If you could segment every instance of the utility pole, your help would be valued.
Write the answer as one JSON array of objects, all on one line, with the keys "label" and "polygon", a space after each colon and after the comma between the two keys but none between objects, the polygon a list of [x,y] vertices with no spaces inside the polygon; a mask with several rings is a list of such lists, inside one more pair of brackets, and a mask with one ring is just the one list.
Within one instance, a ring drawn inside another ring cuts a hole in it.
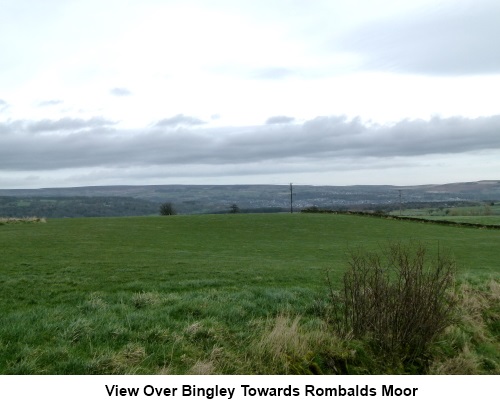
[{"label": "utility pole", "polygon": [[293,192],[292,183],[290,183],[290,213],[294,214],[293,213]]},{"label": "utility pole", "polygon": [[399,214],[401,217],[402,213],[402,190],[400,189],[398,190],[399,194]]}]

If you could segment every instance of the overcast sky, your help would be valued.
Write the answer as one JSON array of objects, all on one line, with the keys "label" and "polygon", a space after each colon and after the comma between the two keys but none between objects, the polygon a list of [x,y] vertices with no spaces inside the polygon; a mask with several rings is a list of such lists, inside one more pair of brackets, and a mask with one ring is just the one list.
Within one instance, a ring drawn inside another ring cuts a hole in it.
[{"label": "overcast sky", "polygon": [[26,188],[129,184],[294,184],[332,185],[377,184],[405,185],[500,179],[500,2],[496,0],[137,0],[0,0],[0,188]]}]

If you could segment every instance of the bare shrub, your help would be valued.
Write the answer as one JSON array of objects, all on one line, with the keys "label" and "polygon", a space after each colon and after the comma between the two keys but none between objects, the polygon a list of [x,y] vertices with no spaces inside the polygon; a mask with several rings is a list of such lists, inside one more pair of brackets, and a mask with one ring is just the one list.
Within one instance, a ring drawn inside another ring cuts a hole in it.
[{"label": "bare shrub", "polygon": [[176,211],[172,203],[170,202],[166,202],[161,204],[159,210],[161,215],[163,216],[176,215]]},{"label": "bare shrub", "polygon": [[338,293],[330,289],[333,306],[332,321],[337,333],[357,339],[368,339],[375,352],[383,356],[385,360],[391,360],[405,364],[419,363],[424,361],[430,345],[441,332],[452,323],[454,304],[453,294],[448,293],[454,284],[455,264],[448,256],[439,255],[434,262],[430,262],[425,247],[421,245],[396,243],[389,246],[385,253],[350,252],[349,268],[344,277],[344,289]]}]

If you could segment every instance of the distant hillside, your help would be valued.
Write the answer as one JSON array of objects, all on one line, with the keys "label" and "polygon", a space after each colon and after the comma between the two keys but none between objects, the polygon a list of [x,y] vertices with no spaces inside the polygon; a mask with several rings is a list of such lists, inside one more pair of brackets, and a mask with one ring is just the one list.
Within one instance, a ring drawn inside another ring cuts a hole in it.
[{"label": "distant hillside", "polygon": [[[0,216],[9,215],[8,204],[11,209],[14,203],[18,208],[32,206],[32,212],[37,203],[41,212],[49,212],[48,216],[83,216],[148,215],[157,213],[159,204],[166,201],[172,202],[177,211],[182,214],[228,212],[230,205],[237,204],[242,212],[271,212],[288,211],[290,207],[290,185],[147,185],[145,186],[100,186],[90,187],[11,190],[0,190],[0,197],[15,197],[17,202],[2,200],[0,207]],[[401,191],[401,202],[405,207],[442,203],[447,206],[467,202],[500,201],[500,181],[484,181],[435,185],[406,186],[401,187],[388,185],[322,186],[293,185],[293,206],[295,211],[312,206],[337,209],[373,209],[398,205]],[[15,212],[25,212],[29,215],[41,215],[33,213],[26,207]],[[58,202],[47,203],[47,199],[55,201],[61,198]],[[107,202],[95,200],[103,197]]]},{"label": "distant hillside", "polygon": [[30,217],[34,216],[39,217],[53,218],[72,217],[105,217],[154,215],[158,213],[158,204],[148,201],[136,199],[128,197],[62,197],[58,196],[50,197],[31,197],[26,196],[22,197],[11,196],[9,197],[0,197],[0,217]]},{"label": "distant hillside", "polygon": [[425,190],[426,193],[457,194],[471,198],[478,198],[485,195],[488,196],[494,195],[498,196],[500,192],[500,181],[495,181],[488,180],[486,181],[454,183],[440,185],[418,186],[417,189]]}]

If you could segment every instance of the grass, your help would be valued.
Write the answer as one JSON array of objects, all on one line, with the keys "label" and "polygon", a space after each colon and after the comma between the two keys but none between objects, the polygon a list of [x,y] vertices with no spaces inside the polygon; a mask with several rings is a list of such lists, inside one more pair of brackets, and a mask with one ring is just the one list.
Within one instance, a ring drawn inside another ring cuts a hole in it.
[{"label": "grass", "polygon": [[458,322],[448,328],[441,340],[435,347],[436,353],[433,363],[430,368],[430,373],[441,374],[476,374],[487,373],[500,374],[500,283],[497,278],[481,285],[467,284],[460,285],[456,295],[459,302]]},{"label": "grass", "polygon": [[[406,209],[401,212],[402,216],[416,217],[431,220],[442,220],[454,222],[468,223],[484,225],[500,225],[500,205],[497,204],[493,205],[487,204],[481,205],[447,208],[432,208]],[[392,215],[399,215],[399,209],[391,212]]]},{"label": "grass", "polygon": [[433,220],[442,220],[454,222],[467,223],[477,224],[484,225],[500,225],[500,215],[490,216],[439,216],[422,216],[422,218]]},{"label": "grass", "polygon": [[[35,223],[0,227],[0,310],[3,314],[0,326],[0,373],[5,374],[193,374],[302,373],[329,370],[346,371],[346,362],[356,363],[350,349],[334,339],[322,319],[326,291],[325,270],[330,269],[333,284],[339,286],[346,267],[346,254],[351,247],[377,249],[391,241],[415,239],[426,243],[433,252],[448,249],[460,265],[460,278],[478,286],[499,277],[498,261],[499,231],[451,227],[339,215],[249,214],[119,218],[53,219],[41,225]],[[487,320],[487,328],[498,330],[498,320]],[[362,364],[349,368],[350,372],[367,372]],[[496,347],[484,340],[482,351],[487,352]],[[472,332],[465,327],[460,333],[470,336]],[[494,305],[482,310],[495,312]],[[442,353],[443,361],[453,358]],[[466,346],[477,356],[472,344]],[[365,352],[361,346],[357,358]]]}]

